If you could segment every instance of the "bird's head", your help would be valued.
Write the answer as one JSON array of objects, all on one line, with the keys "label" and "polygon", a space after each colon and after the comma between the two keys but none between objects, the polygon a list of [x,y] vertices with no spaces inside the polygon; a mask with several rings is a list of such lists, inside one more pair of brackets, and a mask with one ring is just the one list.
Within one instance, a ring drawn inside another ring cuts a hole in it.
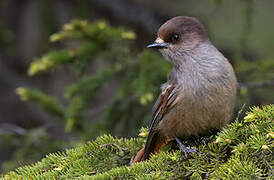
[{"label": "bird's head", "polygon": [[154,48],[159,49],[162,54],[169,59],[173,56],[175,56],[179,55],[184,52],[195,49],[200,44],[208,39],[207,33],[204,27],[196,18],[183,16],[178,16],[169,20],[165,23],[159,28],[155,42],[147,46],[149,48]]}]

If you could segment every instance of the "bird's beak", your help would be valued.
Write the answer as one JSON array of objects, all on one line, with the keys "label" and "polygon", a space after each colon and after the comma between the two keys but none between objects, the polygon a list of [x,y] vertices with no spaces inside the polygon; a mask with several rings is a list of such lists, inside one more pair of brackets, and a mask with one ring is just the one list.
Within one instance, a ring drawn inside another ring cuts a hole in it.
[{"label": "bird's beak", "polygon": [[157,38],[154,43],[151,44],[146,47],[149,48],[157,48],[158,49],[167,48],[169,44],[168,43],[164,42],[165,41],[160,38]]}]

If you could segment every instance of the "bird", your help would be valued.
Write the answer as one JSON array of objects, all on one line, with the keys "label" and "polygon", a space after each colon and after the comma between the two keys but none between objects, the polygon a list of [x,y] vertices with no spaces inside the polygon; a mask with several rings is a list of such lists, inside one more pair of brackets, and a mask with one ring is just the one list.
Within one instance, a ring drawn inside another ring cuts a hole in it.
[{"label": "bird", "polygon": [[133,160],[134,163],[146,160],[150,158],[151,154],[159,152],[163,146],[169,142],[175,140],[179,144],[179,148],[184,152],[184,156],[187,158],[189,153],[197,151],[187,147],[181,142],[181,138],[197,136],[209,133],[213,130],[219,130],[230,122],[234,107],[236,95],[237,80],[232,65],[217,48],[213,45],[209,39],[208,33],[202,23],[196,17],[177,16],[164,23],[158,30],[156,40],[146,48],[158,49],[164,58],[171,63],[173,67],[168,77],[168,81],[161,85],[161,92],[152,109],[152,116],[149,125],[149,131],[145,146],[138,152]]}]

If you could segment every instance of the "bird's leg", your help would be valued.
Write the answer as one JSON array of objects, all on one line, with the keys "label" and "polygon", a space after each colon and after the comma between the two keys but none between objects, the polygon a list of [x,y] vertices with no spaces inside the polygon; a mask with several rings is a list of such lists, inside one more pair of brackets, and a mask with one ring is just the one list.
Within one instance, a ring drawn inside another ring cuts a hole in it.
[{"label": "bird's leg", "polygon": [[184,152],[184,155],[187,160],[188,157],[188,153],[197,153],[197,150],[194,148],[187,148],[179,139],[179,137],[178,139],[175,135],[174,137],[176,141],[179,145],[180,150]]}]

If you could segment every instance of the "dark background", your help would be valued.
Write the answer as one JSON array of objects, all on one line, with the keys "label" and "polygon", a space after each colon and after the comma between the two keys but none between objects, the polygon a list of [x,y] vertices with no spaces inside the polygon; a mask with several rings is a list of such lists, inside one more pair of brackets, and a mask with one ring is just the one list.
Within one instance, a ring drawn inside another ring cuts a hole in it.
[{"label": "dark background", "polygon": [[[51,47],[47,37],[61,29],[64,24],[75,18],[87,19],[90,23],[98,19],[104,19],[113,26],[124,26],[136,32],[137,38],[133,46],[136,51],[141,51],[146,45],[154,40],[157,30],[161,24],[170,18],[179,15],[196,16],[207,28],[211,40],[234,66],[238,59],[244,60],[246,64],[258,62],[258,65],[247,71],[243,71],[244,67],[236,69],[240,87],[245,87],[249,90],[247,97],[242,97],[237,106],[238,110],[242,103],[253,105],[269,104],[274,102],[274,81],[273,69],[265,69],[272,78],[265,79],[263,75],[256,75],[261,62],[269,61],[272,66],[274,59],[274,25],[273,21],[274,15],[274,2],[270,0],[232,0],[228,1],[216,0],[156,0],[28,0],[0,0],[0,167],[3,162],[14,160],[13,164],[2,167],[5,171],[22,164],[31,162],[15,153],[22,142],[29,142],[18,138],[30,130],[40,127],[46,128],[51,137],[65,141],[82,140],[71,133],[65,133],[63,126],[38,107],[30,103],[22,102],[15,93],[15,89],[20,86],[39,88],[48,93],[53,94],[62,99],[63,88],[73,80],[73,76],[64,69],[54,73],[33,77],[27,76],[27,69],[33,59],[48,51]],[[90,121],[96,120],[104,110],[105,106],[109,103],[111,96],[111,88],[106,88],[98,95],[97,106],[88,111],[86,118]],[[45,132],[35,131],[31,136],[35,136]],[[2,137],[6,134],[14,134],[11,138]],[[53,152],[56,148],[49,149],[46,153]],[[114,83],[109,86],[114,87],[119,86]],[[133,132],[128,135],[136,135],[138,132]],[[151,105],[146,109],[150,111]],[[41,152],[40,157],[46,152]],[[239,92],[240,96],[245,92]],[[252,79],[253,75],[257,78]]]}]

